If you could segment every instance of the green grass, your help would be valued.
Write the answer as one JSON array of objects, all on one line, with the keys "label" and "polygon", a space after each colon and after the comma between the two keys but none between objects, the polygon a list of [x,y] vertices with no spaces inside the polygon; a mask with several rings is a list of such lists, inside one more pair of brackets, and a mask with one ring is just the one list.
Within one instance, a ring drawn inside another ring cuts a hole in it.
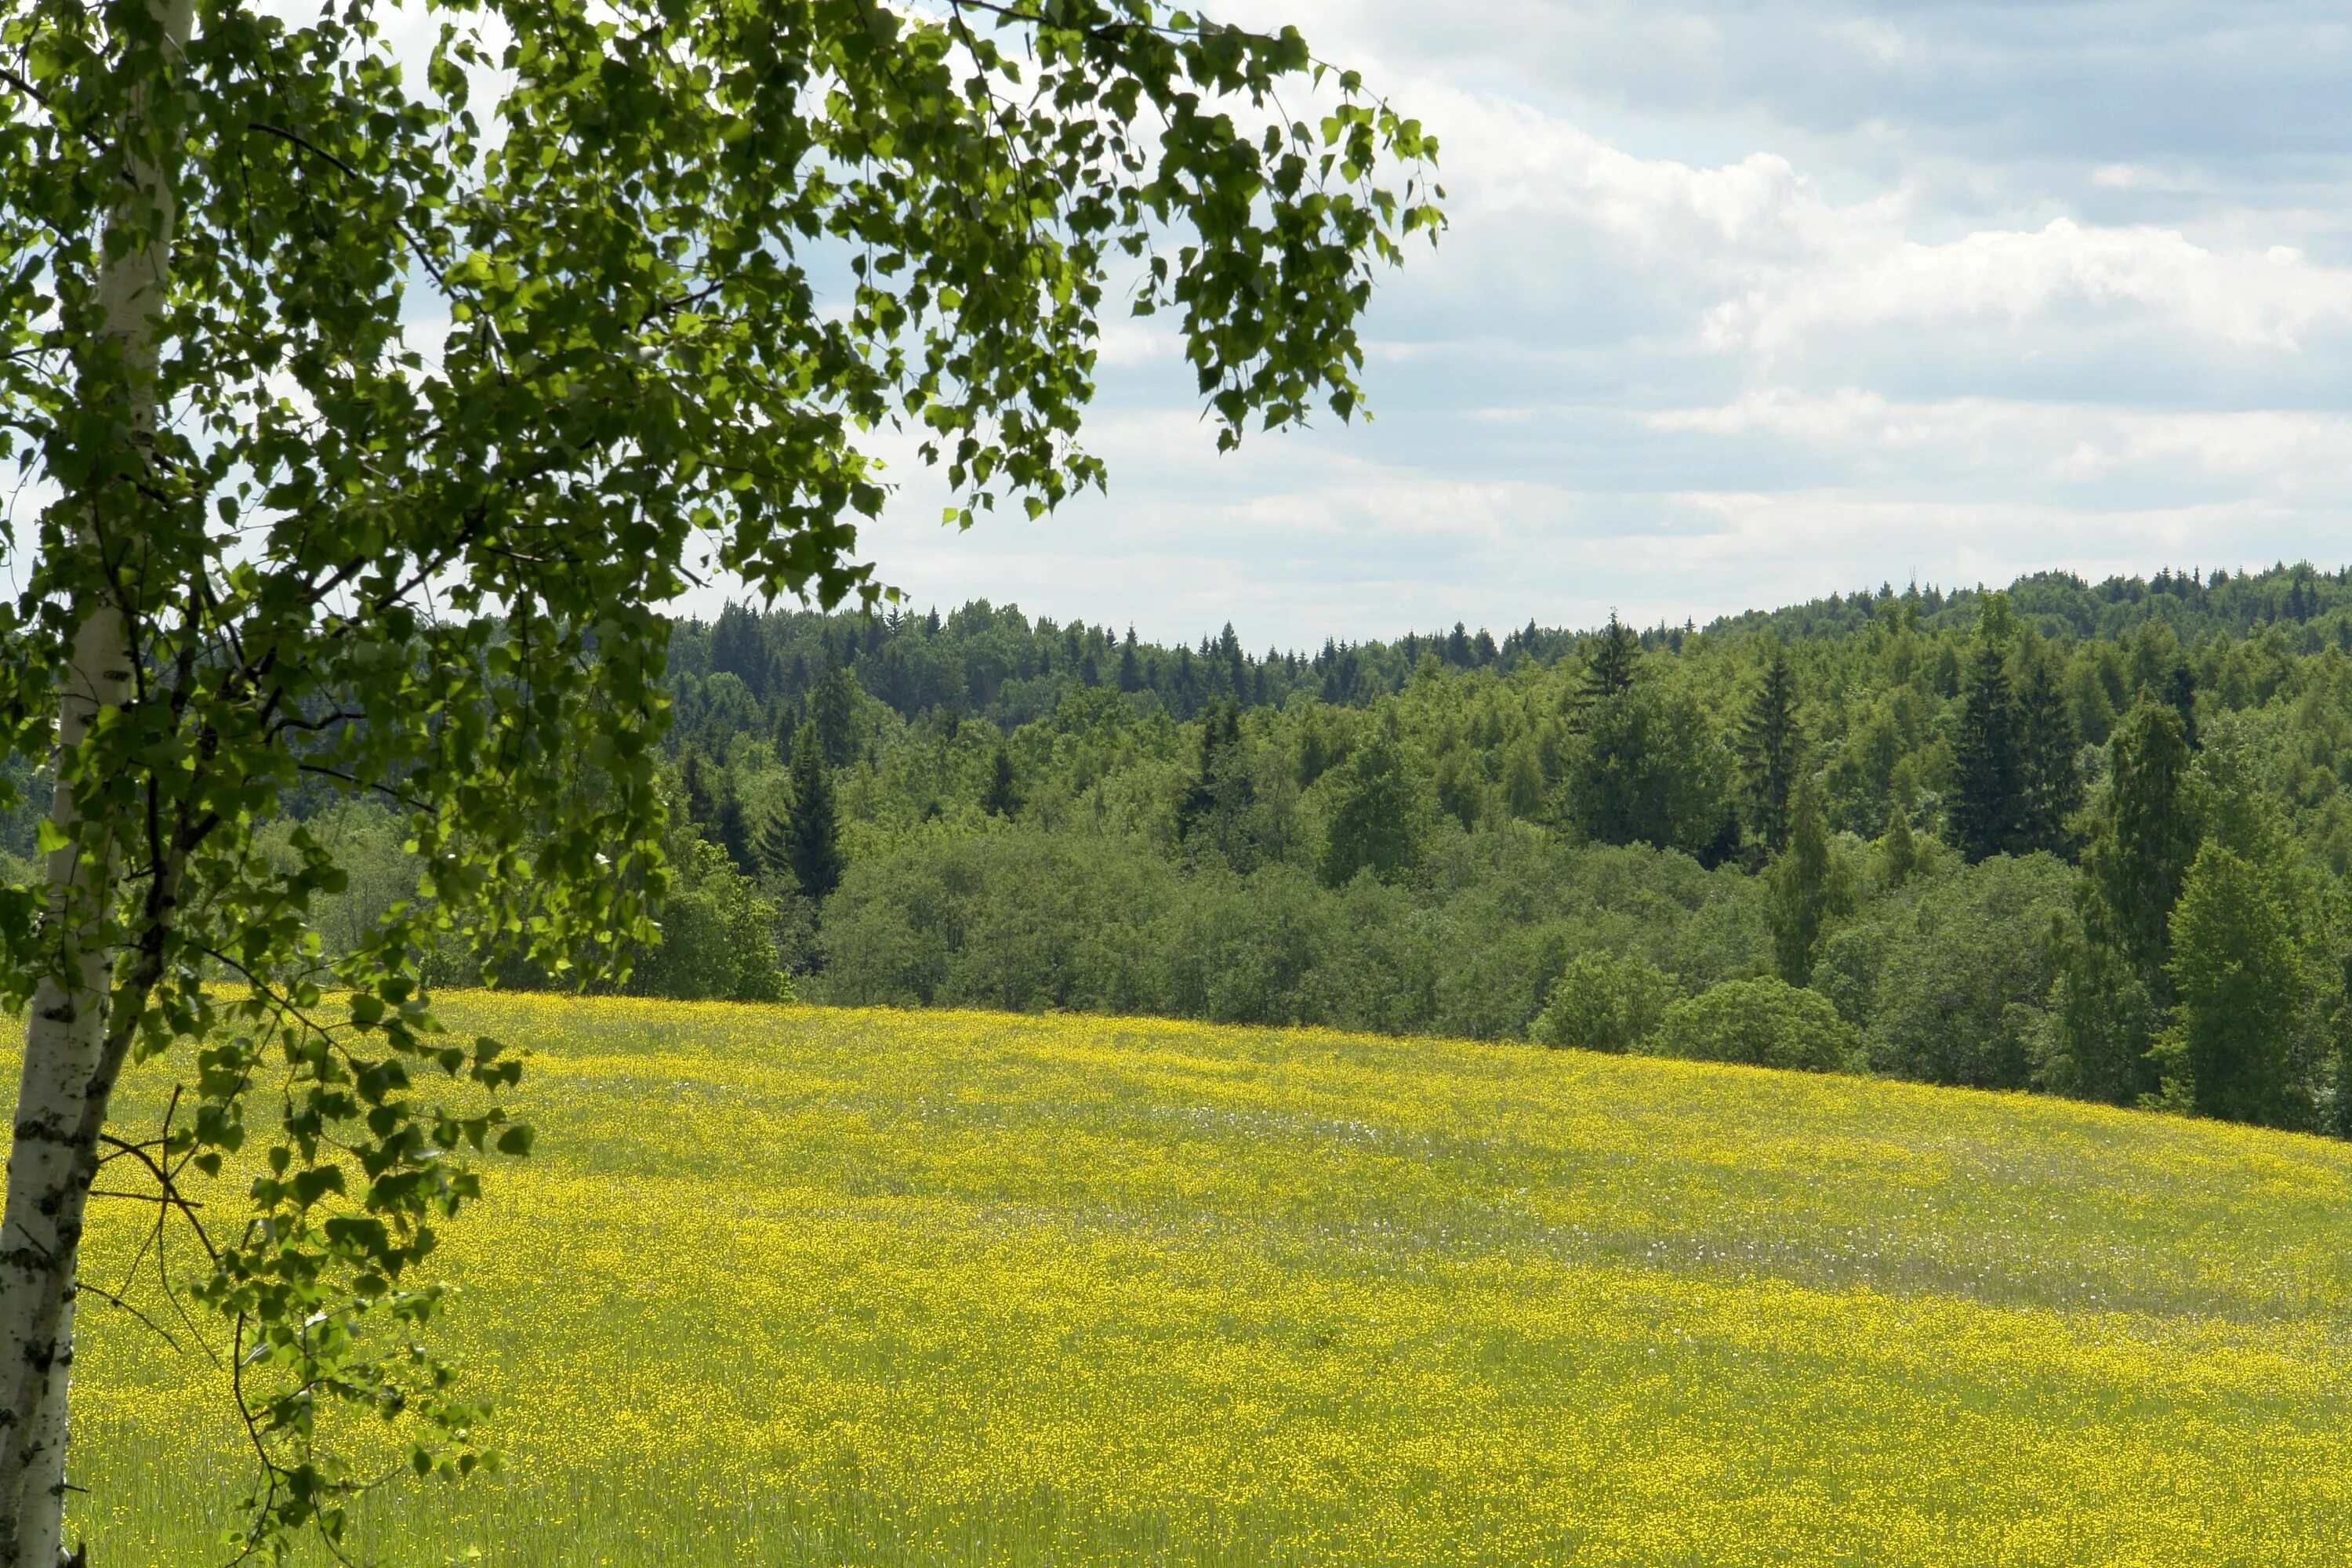
[{"label": "green grass", "polygon": [[[2335,1564],[2352,1557],[2350,1151],[2320,1141],[2042,1100],[1567,1052],[1127,1021],[473,998],[450,1001],[453,1025],[500,1033],[533,1052],[524,1093],[540,1146],[451,1237],[447,1270],[466,1287],[453,1335],[498,1417],[509,1470],[487,1484],[389,1490],[362,1512],[360,1555],[429,1564],[1400,1563]],[[100,1565],[204,1562],[241,1479],[210,1369],[94,1309],[80,1364],[78,1521]]]}]

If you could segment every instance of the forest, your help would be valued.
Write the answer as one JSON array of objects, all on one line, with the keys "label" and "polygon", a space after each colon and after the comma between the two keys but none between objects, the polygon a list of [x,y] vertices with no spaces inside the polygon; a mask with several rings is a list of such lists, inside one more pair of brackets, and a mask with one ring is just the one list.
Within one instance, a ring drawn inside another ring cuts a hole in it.
[{"label": "forest", "polygon": [[[640,952],[628,989],[645,994],[1139,1014],[1633,1050],[2074,1096],[2314,1131],[2352,1133],[2352,915],[2342,892],[2352,844],[2352,573],[2301,566],[2088,582],[2042,574],[1997,592],[1881,588],[1700,626],[1446,632],[1301,651],[1246,651],[1230,626],[1190,647],[988,605],[869,616],[732,606],[672,634],[666,760],[672,888],[659,943]],[[303,830],[334,844],[352,878],[321,921],[331,952],[416,887],[394,814],[323,793],[263,837]],[[514,966],[487,977],[454,951],[431,966],[439,983],[551,984]],[[38,789],[7,827],[9,850],[28,855]]]}]

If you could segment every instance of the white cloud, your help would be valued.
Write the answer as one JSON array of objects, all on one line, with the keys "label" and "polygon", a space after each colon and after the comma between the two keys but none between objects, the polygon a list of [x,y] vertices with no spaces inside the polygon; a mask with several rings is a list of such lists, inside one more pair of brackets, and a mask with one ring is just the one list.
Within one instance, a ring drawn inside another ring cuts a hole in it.
[{"label": "white cloud", "polygon": [[2155,228],[2098,228],[2061,217],[2032,232],[1985,231],[1940,246],[1897,239],[1853,254],[1825,253],[1814,266],[1777,270],[1709,313],[1709,342],[1769,355],[1797,348],[1817,332],[1995,319],[2019,323],[2075,307],[2137,310],[2151,325],[2242,349],[2294,352],[2314,330],[2352,319],[2352,269],[2314,265],[2291,247],[2270,246],[2258,253],[2215,251],[2195,244],[2177,231]]},{"label": "white cloud", "polygon": [[1972,398],[1907,404],[1852,387],[1821,396],[1779,386],[1756,389],[1721,405],[1659,411],[1643,420],[1650,429],[1721,437],[1770,437],[1853,458],[1888,457],[1994,474],[2028,487],[2050,481],[2070,484],[2129,476],[2178,482],[2190,470],[2208,478],[2247,481],[2241,489],[2331,492],[2352,505],[2352,413],[2286,410],[2175,411]]},{"label": "white cloud", "polygon": [[2352,37],[2316,0],[2161,0],[2120,26],[2111,4],[1890,8],[1853,0],[1497,0],[1475,14],[1348,0],[1247,0],[1219,14],[1299,22],[1321,56],[1351,65],[1442,137],[1453,226],[1440,249],[1380,279],[1364,380],[1380,422],[1261,437],[1219,458],[1171,323],[1109,315],[1099,344],[1103,398],[1087,441],[1111,462],[1112,489],[1037,525],[1003,514],[961,536],[937,527],[943,495],[899,440],[881,444],[903,489],[866,540],[886,579],[943,604],[975,595],[1187,637],[1232,619],[1254,646],[1452,624],[1594,621],[1614,605],[1643,622],[1708,615],[1889,578],[1976,582],[2056,565],[2090,573],[2352,554],[2352,106],[2340,91]]}]

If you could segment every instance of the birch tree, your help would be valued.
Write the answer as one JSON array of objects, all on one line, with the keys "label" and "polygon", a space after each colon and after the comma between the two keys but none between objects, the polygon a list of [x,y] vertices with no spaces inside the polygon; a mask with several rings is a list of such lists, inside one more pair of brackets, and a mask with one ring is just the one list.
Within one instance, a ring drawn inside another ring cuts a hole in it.
[{"label": "birch tree", "polygon": [[[1288,32],[1246,32],[1137,0],[955,0],[927,10],[854,0],[467,0],[397,18],[373,0],[268,10],[239,0],[19,0],[0,26],[0,439],[31,503],[11,517],[15,600],[0,606],[0,747],[45,763],[53,788],[38,886],[0,888],[0,994],[26,1021],[0,1255],[0,1568],[61,1560],[81,1226],[100,1168],[149,1184],[141,1213],[193,1231],[203,1263],[182,1287],[226,1353],[255,1462],[244,1543],[275,1550],[308,1525],[338,1538],[358,1479],[332,1439],[354,1417],[394,1422],[418,1474],[463,1475],[478,1462],[475,1418],[432,1345],[436,1230],[479,1195],[483,1161],[530,1147],[508,1106],[520,1072],[495,1040],[453,1038],[436,1019],[420,974],[425,954],[450,944],[568,976],[613,973],[665,891],[655,775],[667,603],[705,570],[830,605],[884,595],[856,531],[885,501],[871,439],[903,429],[950,484],[961,526],[1006,503],[1034,515],[1106,476],[1078,439],[1106,310],[1172,314],[1220,442],[1359,403],[1360,321],[1376,269],[1438,225],[1430,139]],[[379,796],[404,814],[423,880],[352,952],[322,961],[310,913],[342,880],[330,847],[296,826],[291,860],[259,854],[255,830],[319,788]],[[128,1074],[152,1079],[160,1125],[110,1121]],[[184,1202],[192,1172],[247,1197],[241,1215]]]}]

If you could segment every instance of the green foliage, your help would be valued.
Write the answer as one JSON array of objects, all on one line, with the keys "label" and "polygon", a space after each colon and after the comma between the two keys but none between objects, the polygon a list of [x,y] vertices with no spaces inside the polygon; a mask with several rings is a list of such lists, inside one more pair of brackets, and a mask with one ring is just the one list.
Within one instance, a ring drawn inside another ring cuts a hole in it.
[{"label": "green foliage", "polygon": [[1926,864],[1923,847],[1913,832],[1907,815],[1898,808],[1890,812],[1885,830],[1879,841],[1883,875],[1889,888],[1899,889]]},{"label": "green foliage", "polygon": [[1009,820],[1017,815],[1022,803],[1015,767],[1009,749],[1000,739],[991,756],[988,780],[982,801],[982,809],[986,815]]},{"label": "green foliage", "polygon": [[1570,817],[1594,838],[1612,844],[1644,843],[1696,854],[1708,847],[1722,826],[1726,755],[1703,710],[1689,695],[1649,683],[1641,683],[1597,701],[1583,716],[1583,732],[1570,762],[1564,794]]},{"label": "green foliage", "polygon": [[2054,856],[1995,857],[1916,885],[1912,898],[1885,911],[1886,931],[1870,1011],[1867,1042],[1871,1064],[1882,1072],[1934,1082],[1984,1088],[2021,1089],[2034,1086],[2048,1032],[2042,1010],[2058,972],[2061,946],[2073,931],[2074,878]]},{"label": "green foliage", "polygon": [[1421,807],[1396,743],[1384,731],[1376,729],[1356,750],[1335,791],[1335,798],[1328,816],[1320,871],[1327,886],[1341,887],[1366,872],[1381,880],[1393,880],[1410,870],[1419,856]]},{"label": "green foliage", "polygon": [[1756,882],[1727,868],[1709,874],[1674,852],[1562,847],[1528,835],[1443,840],[1412,884],[1391,886],[1366,876],[1332,889],[1305,868],[1276,862],[1244,877],[1217,863],[1181,865],[1137,838],[1061,832],[1029,824],[976,837],[929,835],[853,862],[824,912],[824,965],[803,988],[825,1001],[1150,1013],[1238,1023],[1291,1023],[1522,1039],[1571,953],[1610,947],[1705,983],[1760,967],[1766,943]]},{"label": "green foliage", "polygon": [[2112,943],[2088,936],[2063,944],[2049,1005],[2051,1032],[2043,1066],[2044,1083],[2056,1092],[2121,1105],[2133,1104],[2159,1087],[2150,1052],[2158,1022],[2155,1005],[2137,971]]},{"label": "green foliage", "polygon": [[820,730],[814,719],[804,721],[795,740],[789,773],[789,798],[782,811],[772,819],[773,826],[763,857],[772,872],[789,876],[799,893],[819,901],[829,896],[839,884],[843,864],[836,806],[831,771],[826,765]]},{"label": "green foliage", "polygon": [[2323,1129],[2338,1139],[2352,1139],[2352,958],[2347,958],[2340,995],[2328,1018],[2327,1045],[2329,1052],[2326,1110]]},{"label": "green foliage", "polygon": [[[835,5],[441,5],[423,70],[399,68],[390,12],[363,3],[290,16],[223,0],[173,45],[157,7],[27,0],[6,21],[13,81],[0,156],[0,442],[52,500],[22,531],[21,595],[0,617],[0,749],[28,763],[65,737],[54,776],[67,868],[42,922],[27,889],[0,889],[0,999],[20,1007],[40,984],[109,1022],[87,1146],[121,1068],[178,1074],[188,1092],[157,1149],[164,1163],[261,1160],[247,1220],[214,1215],[219,1254],[197,1296],[237,1327],[238,1387],[264,1475],[240,1530],[257,1549],[315,1521],[334,1538],[361,1477],[337,1457],[338,1408],[402,1412],[422,1471],[473,1469],[475,1423],[425,1342],[440,1295],[415,1274],[480,1181],[467,1155],[528,1145],[492,1099],[515,1082],[514,1059],[441,1034],[419,981],[436,953],[569,983],[624,973],[676,881],[667,959],[702,917],[719,963],[694,985],[755,986],[749,883],[693,846],[666,865],[656,753],[666,719],[664,605],[686,589],[689,543],[761,595],[882,604],[855,529],[884,502],[866,433],[903,424],[945,476],[961,525],[1005,502],[1034,515],[1106,475],[1077,440],[1113,279],[1135,279],[1129,310],[1173,314],[1220,439],[1359,405],[1360,329],[1374,270],[1440,224],[1424,131],[1315,59],[1295,29],[1257,33],[1130,0],[994,7],[985,33],[965,14]],[[329,959],[313,912],[350,885],[336,847],[299,820],[263,855],[257,825],[309,815],[326,786],[391,801],[419,871],[416,890]],[[701,736],[738,732],[775,685],[739,614],[694,696]],[[834,765],[850,762],[830,695],[813,705]],[[131,689],[87,702],[92,658]],[[427,357],[408,328],[435,316],[451,324]],[[1319,124],[1281,107],[1314,96]]]},{"label": "green foliage", "polygon": [[1593,637],[1583,684],[1583,697],[1589,702],[1606,703],[1632,691],[1642,650],[1638,638],[1612,610],[1606,626]]},{"label": "green foliage", "polygon": [[844,668],[834,668],[819,681],[809,699],[809,719],[825,766],[836,769],[846,764],[858,750],[858,686],[856,675]]},{"label": "green foliage", "polygon": [[1794,672],[1786,647],[1768,635],[1761,677],[1738,730],[1739,781],[1746,826],[1769,853],[1778,854],[1788,846],[1792,799],[1801,774],[1804,737],[1799,721]]},{"label": "green foliage", "polygon": [[1544,1009],[1529,1026],[1529,1038],[1539,1044],[1620,1053],[1638,1048],[1657,1029],[1668,1008],[1681,996],[1678,980],[1639,957],[1593,951],[1579,953],[1554,984]]},{"label": "green foliage", "polygon": [[1949,811],[1953,839],[1970,863],[2025,847],[2027,814],[2024,721],[2014,694],[2008,668],[2011,625],[2003,598],[1990,596],[1969,654],[1954,746],[1954,791]]},{"label": "green foliage", "polygon": [[2282,892],[2278,868],[2249,860],[2218,842],[2208,842],[2189,868],[2171,924],[2172,950],[2168,966],[2178,1003],[2172,1025],[2158,1043],[2165,1101],[2207,1115],[2288,1128],[2311,1126],[2315,1112],[2299,1058],[2309,1029],[2313,988],[2296,942],[2292,911]]},{"label": "green foliage", "polygon": [[1770,890],[1769,912],[1776,973],[1790,986],[1803,986],[1810,982],[1825,920],[1844,903],[1844,889],[1837,885],[1825,826],[1809,783],[1799,785],[1790,814],[1790,823],[1785,848],[1768,869]]},{"label": "green foliage", "polygon": [[2084,791],[2079,758],[2081,733],[2073,705],[2061,685],[2054,658],[2035,643],[2025,649],[2026,671],[2018,690],[2020,757],[2018,840],[2021,849],[2064,853],[2073,844],[2073,818],[2083,804]]},{"label": "green foliage", "polygon": [[1770,976],[1719,984],[1695,996],[1683,998],[1668,1007],[1644,1048],[1654,1054],[1685,1058],[1815,1071],[1851,1071],[1859,1062],[1857,1036],[1827,998]]},{"label": "green foliage", "polygon": [[1196,772],[1192,786],[1177,807],[1176,822],[1179,838],[1189,838],[1218,807],[1217,792],[1220,782],[1231,774],[1233,762],[1242,747],[1237,709],[1228,702],[1213,701],[1202,717]]},{"label": "green foliage", "polygon": [[853,859],[839,892],[827,907],[823,933],[824,992],[831,996],[910,1005],[981,1005],[1019,1010],[1062,1008],[1123,1010],[1148,996],[1128,971],[1148,950],[1137,927],[1171,875],[1160,860],[1121,842],[1052,835],[1030,826],[971,838],[936,839],[896,855]]},{"label": "green foliage", "polygon": [[[2157,1088],[2148,1047],[2172,1016],[2167,927],[2188,862],[2209,836],[2246,854],[2263,844],[2295,868],[2283,892],[2316,986],[2309,1018],[2334,1005],[2342,921],[2315,879],[2352,866],[2352,666],[2323,626],[2266,619],[2291,573],[2197,585],[2023,580],[2000,613],[1979,595],[1871,593],[1818,611],[1822,631],[1776,621],[1775,648],[1732,622],[1706,630],[1445,636],[1254,658],[1223,633],[1189,649],[1132,644],[1140,679],[1124,692],[1114,677],[1124,640],[981,605],[934,616],[735,616],[727,646],[766,648],[761,729],[803,708],[817,671],[854,666],[862,684],[851,760],[835,773],[845,851],[860,863],[824,912],[866,922],[877,962],[831,945],[840,973],[806,973],[817,952],[786,961],[809,995],[1168,1013],[1234,1021],[1312,1022],[1500,1038],[1527,1037],[1577,955],[1606,951],[1704,986],[1766,973],[1803,976],[1865,1040],[1878,1071],[2128,1101]],[[1967,863],[1957,848],[1958,737],[1984,650],[1995,649],[2016,710],[2017,776],[2004,812],[2021,840],[2055,847]],[[1769,678],[1805,695],[1789,790],[1818,805],[1820,847],[1759,865],[1759,749],[1748,740]],[[706,791],[772,820],[792,792],[764,747],[738,736],[707,744]],[[988,870],[936,886],[969,838],[1006,833],[988,811],[1000,751],[1017,772],[1020,829],[1058,849],[992,845]],[[940,963],[998,930],[997,896],[1024,903],[1037,973],[1003,961]],[[752,658],[702,674],[717,629],[680,632],[678,700]],[[2334,1104],[2315,1023],[2295,1055],[2301,1093]],[[918,689],[955,690],[998,722],[908,705]],[[1335,830],[1343,847],[1391,837],[1381,873],[1330,858]],[[1063,898],[1047,875],[1104,879],[1127,904]],[[2128,613],[2120,638],[2081,640],[2072,626]],[[2186,684],[2206,742],[2192,750],[2174,699]],[[2240,614],[2247,637],[2172,616]],[[919,658],[938,661],[933,688],[899,680]],[[2330,574],[2325,584],[2352,627],[2352,587]],[[1726,836],[1735,801],[1748,837]],[[2081,835],[2084,872],[2063,860]]]},{"label": "green foliage", "polygon": [[2159,1008],[2171,1001],[2169,918],[2202,837],[2201,810],[2190,773],[2191,754],[2184,725],[2173,708],[2153,700],[2142,700],[2120,723],[2109,746],[2109,781],[2084,864],[2094,901],[2087,919],[2098,939],[2111,943],[2132,967],[2143,990]]},{"label": "green foliage", "polygon": [[634,994],[687,999],[773,1002],[789,999],[793,991],[782,970],[774,941],[777,910],[722,847],[688,835],[672,835],[670,861],[675,879],[664,906],[657,935],[635,954],[626,988]]}]

